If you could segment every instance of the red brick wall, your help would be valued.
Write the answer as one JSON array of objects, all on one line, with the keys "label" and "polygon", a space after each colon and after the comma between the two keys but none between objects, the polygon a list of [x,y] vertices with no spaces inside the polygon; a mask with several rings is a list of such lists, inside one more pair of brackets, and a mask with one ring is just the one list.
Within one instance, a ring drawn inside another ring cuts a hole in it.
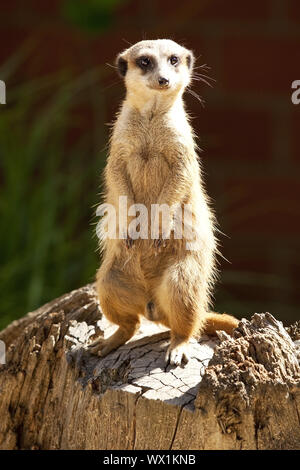
[{"label": "red brick wall", "polygon": [[[299,175],[300,125],[300,108],[291,103],[291,82],[300,78],[300,5],[298,0],[253,0],[249,3],[238,0],[198,0],[186,2],[171,0],[145,2],[132,0],[116,9],[114,25],[110,30],[97,35],[86,33],[62,20],[59,13],[62,1],[34,1],[20,2],[13,0],[2,5],[0,39],[0,63],[28,38],[33,39],[34,49],[15,81],[68,67],[75,74],[97,64],[113,63],[115,55],[128,44],[144,38],[170,37],[193,49],[197,56],[202,55],[198,62],[211,65],[210,75],[216,79],[214,88],[210,89],[196,82],[195,88],[206,100],[205,110],[191,96],[187,96],[188,107],[195,118],[193,124],[199,136],[207,186],[214,203],[221,230],[230,238],[219,235],[223,253],[230,263],[220,260],[222,273],[216,293],[216,307],[245,315],[253,311],[272,311],[283,319],[299,318],[298,310],[300,271]],[[111,120],[120,100],[122,84],[118,83],[112,88],[104,88],[107,106],[104,118],[106,123]],[[108,68],[104,86],[117,81],[114,70]],[[88,132],[88,125],[81,131]]]}]

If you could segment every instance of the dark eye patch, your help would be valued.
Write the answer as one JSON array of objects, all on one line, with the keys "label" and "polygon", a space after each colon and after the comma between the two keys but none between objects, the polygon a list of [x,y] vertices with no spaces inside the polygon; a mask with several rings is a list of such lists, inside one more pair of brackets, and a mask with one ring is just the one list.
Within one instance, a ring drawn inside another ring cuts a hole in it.
[{"label": "dark eye patch", "polygon": [[136,63],[138,67],[139,67],[144,71],[152,70],[154,67],[154,62],[152,58],[147,56],[141,56],[136,59]]}]

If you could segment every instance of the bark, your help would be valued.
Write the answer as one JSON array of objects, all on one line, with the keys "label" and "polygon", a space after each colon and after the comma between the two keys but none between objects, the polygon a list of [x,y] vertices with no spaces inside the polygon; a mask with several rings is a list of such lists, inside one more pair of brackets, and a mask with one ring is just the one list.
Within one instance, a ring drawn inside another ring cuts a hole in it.
[{"label": "bark", "polygon": [[300,329],[298,323],[287,330],[268,313],[253,315],[250,321],[242,319],[232,338],[220,331],[218,338],[201,337],[191,343],[192,359],[185,367],[169,367],[164,362],[164,354],[170,333],[145,320],[137,335],[126,345],[102,359],[92,356],[87,350],[88,340],[97,335],[109,335],[115,328],[102,316],[93,285],[88,285],[51,302],[13,323],[0,333],[0,339],[6,343],[6,364],[0,367],[0,449],[300,449],[300,382],[299,349]]}]

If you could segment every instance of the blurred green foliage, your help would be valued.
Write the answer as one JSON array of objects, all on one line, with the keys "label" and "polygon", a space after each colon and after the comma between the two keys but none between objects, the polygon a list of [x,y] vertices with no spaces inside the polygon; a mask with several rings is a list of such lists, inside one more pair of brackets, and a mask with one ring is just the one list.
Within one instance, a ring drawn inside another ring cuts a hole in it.
[{"label": "blurred green foliage", "polygon": [[65,19],[72,24],[73,24],[80,28],[89,32],[100,32],[111,28],[115,17],[115,8],[121,4],[126,2],[128,0],[67,0],[62,3],[62,14]]},{"label": "blurred green foliage", "polygon": [[[0,107],[0,182],[1,186],[0,213],[1,226],[0,231],[1,262],[0,267],[1,292],[0,301],[0,329],[17,317],[70,290],[92,281],[98,265],[97,242],[93,227],[95,206],[100,200],[99,193],[101,169],[105,157],[103,147],[106,137],[103,128],[103,95],[99,91],[99,80],[103,71],[96,69],[74,79],[63,73],[56,76],[40,78],[8,90],[7,105]],[[80,125],[80,113],[74,113],[74,108],[85,105],[93,110],[92,129],[74,143],[66,145],[67,135]],[[9,67],[13,71],[14,61],[10,61],[11,67],[4,66],[0,72],[0,76],[9,81]]]}]

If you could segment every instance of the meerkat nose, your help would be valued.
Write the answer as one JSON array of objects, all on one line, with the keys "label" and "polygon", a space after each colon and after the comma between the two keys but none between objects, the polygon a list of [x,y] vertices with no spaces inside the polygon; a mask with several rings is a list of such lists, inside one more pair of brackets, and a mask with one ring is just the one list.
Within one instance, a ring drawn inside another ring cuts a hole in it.
[{"label": "meerkat nose", "polygon": [[158,82],[160,86],[164,86],[164,87],[169,85],[169,81],[168,79],[163,77],[159,77]]}]

